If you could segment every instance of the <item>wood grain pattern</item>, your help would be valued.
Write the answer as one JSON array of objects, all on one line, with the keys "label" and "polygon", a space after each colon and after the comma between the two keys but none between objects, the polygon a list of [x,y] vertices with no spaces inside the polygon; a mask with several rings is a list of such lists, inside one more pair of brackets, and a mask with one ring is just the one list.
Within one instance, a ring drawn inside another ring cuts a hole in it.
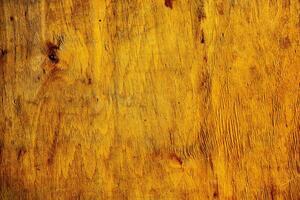
[{"label": "wood grain pattern", "polygon": [[154,0],[0,0],[0,199],[56,199],[201,199],[300,199],[300,2],[296,0]]}]

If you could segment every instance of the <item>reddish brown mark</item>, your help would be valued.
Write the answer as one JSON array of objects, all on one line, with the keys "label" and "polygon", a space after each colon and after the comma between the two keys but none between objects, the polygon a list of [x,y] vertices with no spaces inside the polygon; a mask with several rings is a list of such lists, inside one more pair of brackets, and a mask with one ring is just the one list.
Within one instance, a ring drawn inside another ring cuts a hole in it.
[{"label": "reddish brown mark", "polygon": [[57,152],[58,143],[59,131],[61,119],[61,114],[59,111],[58,116],[58,122],[57,126],[54,131],[54,136],[52,144],[49,151],[48,159],[47,161],[48,165],[52,165],[54,162],[55,156]]},{"label": "reddish brown mark", "polygon": [[165,0],[165,6],[171,9],[173,8],[173,0]]},{"label": "reddish brown mark", "polygon": [[291,46],[291,42],[288,36],[286,37],[284,37],[279,40],[279,44],[282,49],[286,49],[290,47]]},{"label": "reddish brown mark", "polygon": [[25,148],[23,147],[21,147],[18,151],[18,155],[17,160],[20,160],[25,154],[27,152]]},{"label": "reddish brown mark", "polygon": [[177,162],[181,165],[183,164],[183,162],[181,158],[179,156],[174,153],[173,153],[171,154],[170,155],[170,159],[171,159]]}]

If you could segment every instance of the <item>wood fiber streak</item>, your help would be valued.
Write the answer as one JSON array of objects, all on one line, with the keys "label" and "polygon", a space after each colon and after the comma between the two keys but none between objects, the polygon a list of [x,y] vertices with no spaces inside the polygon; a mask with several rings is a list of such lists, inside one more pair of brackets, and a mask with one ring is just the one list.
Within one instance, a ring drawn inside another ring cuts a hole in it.
[{"label": "wood fiber streak", "polygon": [[200,199],[244,200],[259,199],[300,199],[300,0],[242,0],[13,0],[0,0],[0,199],[49,200],[82,199]]}]

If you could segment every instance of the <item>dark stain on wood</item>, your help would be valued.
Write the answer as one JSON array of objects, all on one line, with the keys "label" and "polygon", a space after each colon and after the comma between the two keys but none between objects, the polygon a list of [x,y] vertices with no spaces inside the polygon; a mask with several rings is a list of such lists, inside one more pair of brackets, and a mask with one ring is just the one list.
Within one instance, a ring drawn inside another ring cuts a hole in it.
[{"label": "dark stain on wood", "polygon": [[211,88],[211,79],[210,74],[206,71],[205,71],[201,73],[201,78],[199,84],[199,91],[207,90]]},{"label": "dark stain on wood", "polygon": [[202,45],[203,44],[205,43],[205,39],[204,36],[202,36],[201,41]]},{"label": "dark stain on wood", "polygon": [[48,42],[47,45],[47,52],[49,60],[53,63],[56,64],[59,62],[59,59],[57,55],[57,51],[59,50],[59,45],[56,45],[50,42]]},{"label": "dark stain on wood", "polygon": [[213,198],[215,199],[219,199],[219,188],[218,184],[215,184],[214,187],[215,188],[213,194]]},{"label": "dark stain on wood", "polygon": [[216,5],[217,11],[219,15],[224,15],[224,7],[222,3]]},{"label": "dark stain on wood", "polygon": [[213,194],[214,199],[215,198],[218,198],[219,196],[218,190],[217,192],[216,190]]},{"label": "dark stain on wood", "polygon": [[0,49],[0,58],[5,56],[8,52],[6,49]]},{"label": "dark stain on wood", "polygon": [[58,143],[59,132],[61,120],[61,113],[58,113],[58,123],[56,127],[55,126],[54,135],[53,142],[52,142],[48,156],[48,160],[47,161],[48,165],[52,165],[54,163],[54,159],[57,151]]},{"label": "dark stain on wood", "polygon": [[290,47],[291,46],[291,42],[288,36],[286,37],[284,37],[279,40],[279,45],[281,49],[286,49]]},{"label": "dark stain on wood", "polygon": [[284,9],[288,9],[289,8],[291,4],[290,0],[284,0],[282,6]]},{"label": "dark stain on wood", "polygon": [[18,161],[26,154],[27,150],[26,151],[25,147],[20,147],[18,150],[18,154],[17,159]]},{"label": "dark stain on wood", "polygon": [[4,144],[3,141],[0,140],[0,165],[2,163],[2,159],[3,155]]},{"label": "dark stain on wood", "polygon": [[203,7],[200,7],[197,12],[198,12],[198,19],[200,22],[206,18],[206,15]]},{"label": "dark stain on wood", "polygon": [[165,0],[165,6],[171,9],[173,8],[173,0]]},{"label": "dark stain on wood", "polygon": [[50,149],[48,159],[47,161],[48,165],[52,165],[53,164],[55,155],[57,150],[55,149],[57,149],[58,137],[58,130],[55,130],[55,134],[54,137],[53,142]]},{"label": "dark stain on wood", "polygon": [[274,200],[275,199],[276,191],[275,187],[272,183],[269,187],[270,187],[270,195],[272,200]]},{"label": "dark stain on wood", "polygon": [[170,159],[175,161],[179,163],[181,166],[183,163],[183,162],[181,158],[177,155],[175,153],[171,153],[170,155]]},{"label": "dark stain on wood", "polygon": [[200,44],[205,44],[205,38],[203,30],[201,30],[201,37],[200,35],[201,39],[200,42],[202,43]]},{"label": "dark stain on wood", "polygon": [[59,61],[59,60],[56,54],[51,54],[48,56],[50,60],[54,63],[58,63]]},{"label": "dark stain on wood", "polygon": [[88,78],[88,85],[91,85],[92,83],[92,79],[90,78]]},{"label": "dark stain on wood", "polygon": [[20,115],[22,111],[21,102],[20,96],[18,97],[14,100],[14,106],[17,114]]}]

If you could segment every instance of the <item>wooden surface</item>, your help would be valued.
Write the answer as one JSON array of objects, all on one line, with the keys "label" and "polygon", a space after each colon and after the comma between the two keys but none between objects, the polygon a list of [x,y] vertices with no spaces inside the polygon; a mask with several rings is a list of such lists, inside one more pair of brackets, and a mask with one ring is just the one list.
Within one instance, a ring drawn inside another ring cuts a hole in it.
[{"label": "wooden surface", "polygon": [[300,2],[296,0],[92,0],[0,0],[0,199],[50,200],[71,199],[167,199],[225,199],[229,200],[252,199],[264,200],[279,199],[300,200]]}]

